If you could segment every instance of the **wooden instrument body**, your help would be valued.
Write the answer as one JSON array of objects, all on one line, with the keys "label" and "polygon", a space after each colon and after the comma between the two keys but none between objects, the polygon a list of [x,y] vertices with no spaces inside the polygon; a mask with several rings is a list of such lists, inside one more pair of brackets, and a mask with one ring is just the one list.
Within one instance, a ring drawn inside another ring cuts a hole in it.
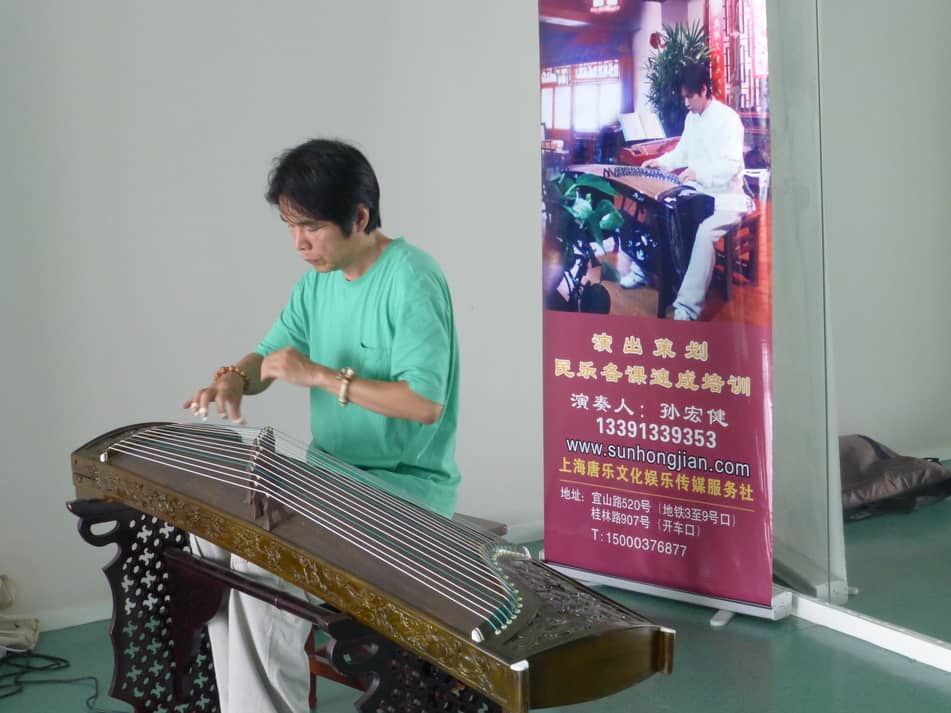
[{"label": "wooden instrument body", "polygon": [[540,564],[520,556],[497,556],[495,562],[525,598],[521,613],[504,632],[487,636],[482,642],[472,641],[472,631],[481,622],[469,612],[461,611],[347,543],[302,517],[292,516],[277,522],[269,532],[250,517],[243,492],[235,487],[154,465],[144,470],[138,459],[120,454],[102,462],[99,457],[116,442],[148,427],[149,423],[119,429],[94,440],[72,453],[73,478],[79,497],[113,500],[223,546],[307,591],[513,712],[555,705],[564,705],[604,696],[629,686],[657,671],[671,671],[674,634]]}]

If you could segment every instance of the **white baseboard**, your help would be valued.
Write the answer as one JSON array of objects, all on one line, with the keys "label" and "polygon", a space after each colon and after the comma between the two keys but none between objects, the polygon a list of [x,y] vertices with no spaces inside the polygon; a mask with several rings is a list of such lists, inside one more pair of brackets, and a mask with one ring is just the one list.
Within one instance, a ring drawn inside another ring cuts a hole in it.
[{"label": "white baseboard", "polygon": [[793,602],[792,615],[858,639],[943,671],[951,673],[951,644],[868,616],[848,609],[821,601],[796,592],[792,592]]},{"label": "white baseboard", "polygon": [[34,617],[39,620],[41,632],[50,631],[85,624],[92,622],[112,619],[112,601],[105,599],[101,601],[79,606],[59,608],[29,613],[29,616]]}]

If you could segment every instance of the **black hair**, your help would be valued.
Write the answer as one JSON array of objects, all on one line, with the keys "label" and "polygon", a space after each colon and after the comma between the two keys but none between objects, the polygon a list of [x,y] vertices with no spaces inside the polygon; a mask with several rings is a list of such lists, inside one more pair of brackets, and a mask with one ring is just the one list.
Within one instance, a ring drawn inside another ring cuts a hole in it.
[{"label": "black hair", "polygon": [[369,210],[369,221],[364,230],[367,234],[381,226],[379,207],[380,190],[376,176],[368,160],[358,149],[341,141],[325,139],[313,139],[286,151],[275,161],[275,165],[269,176],[269,184],[266,196],[268,202],[277,206],[283,201],[316,220],[325,220],[334,223],[347,235],[352,231],[359,205],[363,204]]},{"label": "black hair", "polygon": [[687,64],[681,72],[680,81],[680,88],[686,90],[689,95],[699,94],[704,87],[706,87],[708,97],[712,97],[711,79],[709,65],[705,63],[698,62]]}]

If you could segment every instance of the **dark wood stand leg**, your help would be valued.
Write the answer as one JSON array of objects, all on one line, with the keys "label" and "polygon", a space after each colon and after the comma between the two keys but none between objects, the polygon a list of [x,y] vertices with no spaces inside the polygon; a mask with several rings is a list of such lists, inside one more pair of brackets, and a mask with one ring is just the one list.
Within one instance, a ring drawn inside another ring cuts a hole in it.
[{"label": "dark wood stand leg", "polygon": [[[137,713],[219,713],[219,703],[205,623],[215,614],[230,587],[311,621],[331,638],[320,652],[335,674],[332,678],[365,691],[354,706],[361,713],[502,713],[501,707],[439,669],[331,607],[312,604],[247,579],[235,572],[187,553],[187,535],[173,526],[124,506],[104,501],[73,501],[67,507],[80,518],[79,529],[84,540],[96,546],[117,543],[120,552],[104,570],[113,592],[114,615],[110,631],[115,655],[115,671],[110,694],[131,704]],[[112,522],[112,529],[102,534],[93,533],[93,526]]]},{"label": "dark wood stand leg", "polygon": [[[103,568],[113,596],[113,617],[109,631],[114,653],[114,674],[109,690],[110,695],[131,704],[137,713],[219,713],[219,703],[209,642],[203,628],[191,655],[180,659],[173,657],[171,639],[174,626],[169,588],[169,574],[162,554],[168,549],[179,550],[187,546],[187,535],[167,523],[117,503],[94,500],[68,502],[68,509],[79,518],[79,533],[85,541],[96,546],[115,544],[118,549],[115,557]],[[212,614],[220,602],[220,597],[212,606]]]},{"label": "dark wood stand leg", "polygon": [[674,258],[672,254],[672,248],[669,243],[670,238],[666,238],[658,247],[659,269],[660,278],[656,316],[661,319],[665,318],[667,309],[672,305],[676,297],[679,282],[674,264]]}]

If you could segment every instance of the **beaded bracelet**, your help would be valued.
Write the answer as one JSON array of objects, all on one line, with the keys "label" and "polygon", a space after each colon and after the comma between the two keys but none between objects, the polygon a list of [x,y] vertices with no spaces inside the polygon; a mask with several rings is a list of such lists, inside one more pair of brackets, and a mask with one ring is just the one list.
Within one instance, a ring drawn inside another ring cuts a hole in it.
[{"label": "beaded bracelet", "polygon": [[247,393],[250,387],[250,381],[246,372],[240,367],[236,365],[226,365],[228,366],[223,366],[216,371],[213,379],[213,383],[217,382],[218,379],[224,375],[230,373],[234,373],[241,377],[243,384],[243,388],[242,393]]}]

